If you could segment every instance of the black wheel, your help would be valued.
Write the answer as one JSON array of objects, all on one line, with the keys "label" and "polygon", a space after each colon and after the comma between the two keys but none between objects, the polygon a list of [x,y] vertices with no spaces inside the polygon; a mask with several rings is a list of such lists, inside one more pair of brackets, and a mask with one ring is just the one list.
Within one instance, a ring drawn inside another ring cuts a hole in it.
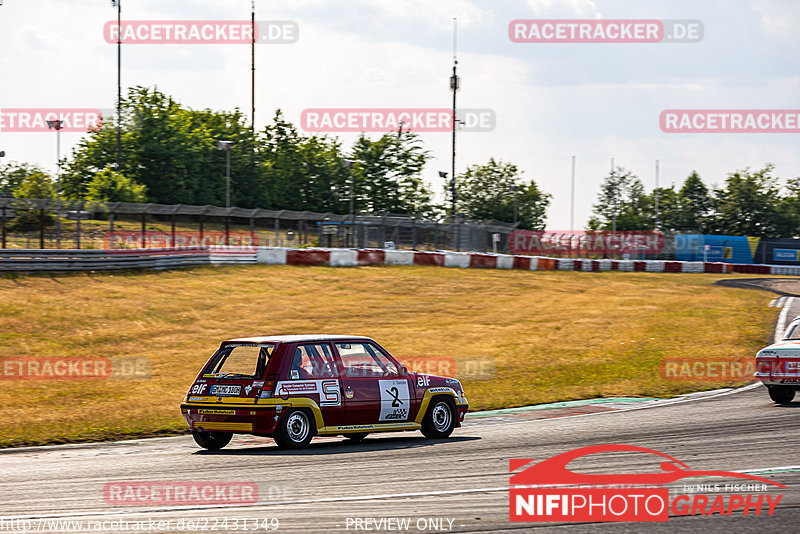
[{"label": "black wheel", "polygon": [[355,443],[362,441],[369,433],[363,432],[365,433],[352,433],[344,434],[343,437],[350,442]]},{"label": "black wheel", "polygon": [[192,431],[192,435],[196,443],[203,448],[210,450],[218,450],[226,446],[231,441],[233,433],[229,432],[216,432],[193,429]]},{"label": "black wheel", "polygon": [[447,438],[452,432],[455,427],[456,421],[456,411],[452,399],[445,397],[436,397],[430,404],[427,412],[424,417],[421,430],[424,435],[431,439]]},{"label": "black wheel", "polygon": [[279,423],[278,429],[274,435],[274,439],[280,448],[287,449],[298,449],[307,447],[313,436],[312,420],[308,412],[299,409],[290,411],[286,415]]},{"label": "black wheel", "polygon": [[768,388],[769,396],[775,403],[782,404],[790,403],[793,399],[795,395],[795,392],[792,388],[784,386],[772,386]]}]

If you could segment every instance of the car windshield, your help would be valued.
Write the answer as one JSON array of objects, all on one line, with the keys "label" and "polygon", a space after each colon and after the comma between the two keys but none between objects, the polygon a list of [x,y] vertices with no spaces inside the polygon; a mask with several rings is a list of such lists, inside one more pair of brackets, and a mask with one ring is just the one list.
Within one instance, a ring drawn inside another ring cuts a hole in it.
[{"label": "car windshield", "polygon": [[789,340],[800,340],[800,321],[794,322],[788,327],[783,336],[782,339]]},{"label": "car windshield", "polygon": [[217,353],[206,371],[221,378],[260,378],[266,370],[266,365],[275,348],[275,344],[257,344],[234,343],[224,345]]}]

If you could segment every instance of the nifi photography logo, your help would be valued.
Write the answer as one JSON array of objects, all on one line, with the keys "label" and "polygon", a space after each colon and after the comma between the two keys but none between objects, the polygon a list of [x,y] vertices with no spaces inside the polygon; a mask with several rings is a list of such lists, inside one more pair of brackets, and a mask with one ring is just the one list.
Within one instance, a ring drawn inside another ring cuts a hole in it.
[{"label": "nifi photography logo", "polygon": [[[620,444],[609,444],[579,448],[539,462],[511,476],[509,491],[510,522],[667,522],[670,516],[701,515],[705,516],[764,515],[772,516],[783,495],[768,494],[768,486],[783,488],[787,487],[755,475],[725,471],[691,469],[683,463],[663,453],[642,447]],[[568,469],[567,465],[577,459],[600,453],[641,453],[655,456],[652,460],[660,462],[660,472],[627,474],[578,473]],[[745,479],[746,482],[707,483],[671,486],[666,485],[688,478],[718,478]],[[511,473],[534,461],[529,459],[511,459],[510,466]]]}]

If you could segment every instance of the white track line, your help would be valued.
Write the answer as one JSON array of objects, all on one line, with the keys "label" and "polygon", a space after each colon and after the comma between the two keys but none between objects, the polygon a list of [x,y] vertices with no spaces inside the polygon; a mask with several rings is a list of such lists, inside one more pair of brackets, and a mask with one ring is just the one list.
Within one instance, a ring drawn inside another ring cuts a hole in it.
[{"label": "white track line", "polygon": [[[738,388],[730,390],[726,390],[716,394],[699,397],[668,399],[651,404],[601,412],[582,414],[578,414],[562,417],[558,417],[528,421],[521,420],[520,423],[542,423],[575,418],[595,416],[605,416],[625,412],[640,410],[649,409],[705,400],[731,395],[751,390],[763,386],[760,381]],[[505,424],[518,424],[514,422],[509,422]]]},{"label": "white track line", "polygon": [[777,321],[773,338],[773,341],[776,342],[780,339],[785,329],[788,312],[794,300],[794,297],[788,297],[784,302],[783,307],[780,313]]},{"label": "white track line", "polygon": [[[467,489],[368,495],[344,497],[334,497],[318,499],[301,499],[285,501],[265,502],[232,505],[228,504],[188,506],[173,506],[153,508],[146,508],[129,511],[116,510],[112,511],[91,513],[81,512],[75,512],[63,514],[28,516],[0,516],[0,520],[31,519],[53,519],[83,517],[103,517],[119,515],[139,515],[143,513],[153,513],[200,510],[251,508],[262,506],[295,505],[324,503],[351,502],[386,499],[483,493],[504,491],[508,490],[508,486],[496,487],[472,488]],[[725,396],[751,390],[762,385],[758,382],[740,388],[723,391],[717,394],[700,397],[668,400],[653,405],[628,408],[606,412],[573,415],[565,418],[571,418],[610,415],[611,414],[698,401]],[[784,466],[742,470],[737,472],[744,473],[795,470],[800,470],[800,465]],[[566,419],[563,417],[530,421],[520,421],[520,423],[534,424]]]},{"label": "white track line", "polygon": [[[0,520],[53,519],[84,517],[91,517],[122,516],[129,515],[134,516],[146,513],[163,513],[198,510],[231,509],[277,506],[329,503],[354,502],[370,500],[378,500],[419,497],[441,496],[508,491],[509,486],[501,486],[450,490],[380,494],[312,499],[301,499],[231,505],[227,504],[186,506],[171,506],[139,509],[133,510],[117,510],[105,512],[74,512],[61,514],[29,516],[0,516]],[[735,471],[742,474],[755,473],[763,473],[787,471],[800,471],[800,465],[758,468]]]},{"label": "white track line", "polygon": [[99,517],[121,515],[140,515],[144,513],[172,512],[179,511],[248,508],[270,506],[327,503],[350,502],[399,498],[420,497],[508,491],[509,486],[476,488],[422,492],[394,493],[343,497],[333,497],[313,499],[301,499],[282,501],[272,501],[231,505],[227,504],[186,506],[173,506],[150,508],[119,510],[104,512],[89,513],[73,512],[61,514],[29,516],[0,516],[0,520],[31,519],[54,519],[74,517]]}]

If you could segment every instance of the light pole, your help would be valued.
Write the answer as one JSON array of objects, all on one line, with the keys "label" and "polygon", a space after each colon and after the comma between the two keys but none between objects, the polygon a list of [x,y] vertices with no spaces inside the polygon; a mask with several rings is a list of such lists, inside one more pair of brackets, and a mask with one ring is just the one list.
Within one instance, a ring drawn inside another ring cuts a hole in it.
[{"label": "light pole", "polygon": [[574,154],[571,158],[571,181],[570,204],[570,232],[574,232],[574,211],[575,203],[574,205],[575,182],[575,157]]},{"label": "light pole", "polygon": [[[451,200],[452,201],[451,208],[451,217],[450,215],[451,224],[455,225],[455,235],[456,247],[460,252],[460,225],[456,219],[457,192],[456,185],[455,175],[451,176],[450,184]],[[448,173],[444,171],[439,171],[439,176],[447,180]]]},{"label": "light pole", "polygon": [[[5,249],[6,247],[6,207],[4,204],[2,207],[2,234],[1,238],[2,242],[2,248]],[[0,149],[0,158],[5,157],[5,152]],[[0,0],[0,5],[2,5],[2,0]]]},{"label": "light pole", "polygon": [[226,151],[227,156],[226,159],[226,207],[229,208],[230,206],[230,177],[231,155],[231,149],[233,145],[232,141],[217,140],[217,149]]},{"label": "light pole", "polygon": [[612,228],[612,235],[615,235],[616,231],[617,211],[617,203],[618,187],[617,176],[615,175],[614,162],[613,156],[610,161],[611,172],[610,176],[612,181],[613,193],[613,204],[614,206]]},{"label": "light pole", "polygon": [[117,91],[117,139],[117,172],[121,172],[122,153],[121,142],[121,63],[121,0],[111,0],[111,6],[117,8],[118,21],[117,31],[118,35],[118,39],[117,43],[118,47],[117,54],[118,63],[117,68],[117,80],[118,84]]},{"label": "light pole", "polygon": [[659,221],[659,161],[660,160],[656,159],[655,164],[655,185],[654,196],[655,212],[654,231],[658,231]]},{"label": "light pole", "polygon": [[[450,181],[449,185],[451,194],[451,221],[455,222],[455,214],[457,198],[457,193],[455,181],[455,176],[453,176]],[[447,180],[448,173],[444,171],[439,171],[439,176]]]},{"label": "light pole", "polygon": [[342,162],[343,166],[349,170],[350,177],[349,204],[349,212],[351,224],[350,233],[351,236],[350,241],[352,240],[354,225],[354,177],[352,168],[355,162],[353,160],[345,159]]},{"label": "light pole", "polygon": [[457,121],[456,114],[456,106],[457,92],[460,87],[460,80],[457,74],[457,19],[453,18],[454,25],[453,46],[453,72],[450,78],[450,88],[453,93],[452,110],[452,148],[451,171],[451,184],[453,203],[451,215],[453,222],[455,222],[456,212],[456,189],[455,180],[456,134]]},{"label": "light pole", "polygon": [[61,171],[60,150],[60,132],[63,127],[64,121],[60,120],[46,120],[48,128],[56,130],[57,142],[57,173],[56,194],[57,198],[56,217],[56,233],[57,247],[60,248],[61,231],[60,214],[60,175]]},{"label": "light pole", "polygon": [[256,37],[255,32],[255,0],[251,0],[251,127],[254,135],[255,133],[255,87],[256,83],[255,50]]},{"label": "light pole", "polygon": [[517,202],[517,192],[518,188],[517,184],[511,184],[510,188],[513,194],[513,222],[516,227],[518,221]]}]

